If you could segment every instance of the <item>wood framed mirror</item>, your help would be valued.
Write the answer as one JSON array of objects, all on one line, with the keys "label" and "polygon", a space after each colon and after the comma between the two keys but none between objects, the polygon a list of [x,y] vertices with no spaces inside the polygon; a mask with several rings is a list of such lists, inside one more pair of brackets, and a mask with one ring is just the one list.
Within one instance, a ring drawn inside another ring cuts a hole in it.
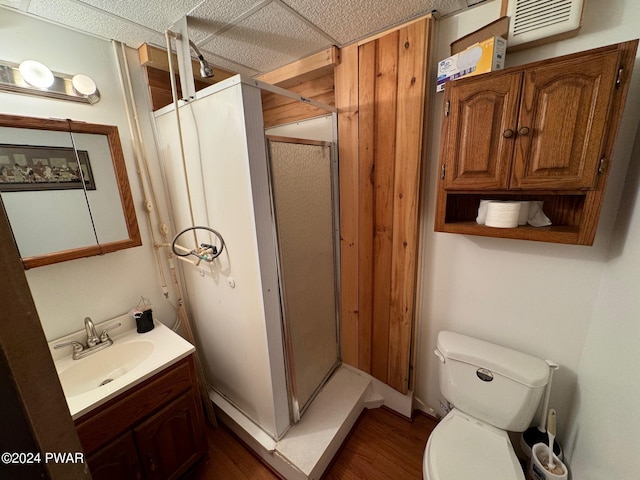
[{"label": "wood framed mirror", "polygon": [[141,245],[141,239],[117,126],[86,123],[70,120],[49,119],[0,114],[0,195],[25,269],[91,256],[104,254]]}]

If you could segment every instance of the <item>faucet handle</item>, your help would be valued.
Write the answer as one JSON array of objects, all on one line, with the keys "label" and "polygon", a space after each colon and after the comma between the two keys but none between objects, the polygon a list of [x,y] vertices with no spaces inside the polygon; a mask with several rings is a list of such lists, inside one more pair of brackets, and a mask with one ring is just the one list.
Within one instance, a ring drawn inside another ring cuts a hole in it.
[{"label": "faucet handle", "polygon": [[109,327],[104,329],[100,335],[100,342],[104,342],[109,340],[108,331],[112,330],[121,326],[122,325],[119,321],[119,323],[114,324]]},{"label": "faucet handle", "polygon": [[67,346],[71,345],[73,348],[73,352],[76,354],[84,350],[84,346],[79,342],[75,341],[72,341],[63,343],[59,344],[55,344],[53,349],[58,349]]}]

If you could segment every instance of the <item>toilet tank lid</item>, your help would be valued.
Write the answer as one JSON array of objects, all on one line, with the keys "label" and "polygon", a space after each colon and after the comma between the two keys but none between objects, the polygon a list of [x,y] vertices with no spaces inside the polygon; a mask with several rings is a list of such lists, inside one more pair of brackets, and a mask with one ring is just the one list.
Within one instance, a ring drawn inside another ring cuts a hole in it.
[{"label": "toilet tank lid", "polygon": [[549,366],[545,361],[537,357],[457,333],[442,330],[438,335],[437,342],[437,348],[445,358],[463,362],[487,369],[530,387],[537,387],[545,385],[548,381],[549,375]]}]

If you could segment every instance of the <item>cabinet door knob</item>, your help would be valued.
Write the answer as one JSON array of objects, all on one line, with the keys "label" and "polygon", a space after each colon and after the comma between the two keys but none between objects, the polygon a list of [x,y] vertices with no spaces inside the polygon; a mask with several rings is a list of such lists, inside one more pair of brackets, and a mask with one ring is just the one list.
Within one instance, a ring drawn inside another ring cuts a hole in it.
[{"label": "cabinet door knob", "polygon": [[606,165],[607,161],[606,157],[601,157],[598,168],[598,173],[602,175],[603,174],[606,172]]},{"label": "cabinet door knob", "polygon": [[504,129],[503,136],[505,138],[509,138],[513,136],[514,135],[514,131],[511,129],[506,129],[505,131]]},{"label": "cabinet door knob", "polygon": [[530,131],[529,127],[524,126],[526,127],[521,127],[518,132],[519,134],[524,136],[528,135]]},{"label": "cabinet door knob", "polygon": [[151,455],[148,455],[148,460],[149,470],[152,472],[156,471],[156,465]]}]

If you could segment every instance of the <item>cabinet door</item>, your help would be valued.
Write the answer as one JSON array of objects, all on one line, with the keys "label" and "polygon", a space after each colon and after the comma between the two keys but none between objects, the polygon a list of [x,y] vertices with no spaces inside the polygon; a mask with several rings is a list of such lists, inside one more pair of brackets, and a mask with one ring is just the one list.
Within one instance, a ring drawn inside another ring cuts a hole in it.
[{"label": "cabinet door", "polygon": [[124,480],[142,480],[142,473],[132,433],[128,432],[109,444],[88,458],[88,463],[93,480],[111,480],[115,479]]},{"label": "cabinet door", "polygon": [[144,471],[146,479],[160,479],[165,480],[177,478],[183,473],[198,459],[206,452],[207,448],[202,412],[194,391],[188,391],[137,427],[133,431],[139,455]]},{"label": "cabinet door", "polygon": [[449,101],[446,136],[442,151],[445,170],[445,190],[470,190],[507,189],[515,138],[515,130],[522,72],[510,73],[488,77],[481,76],[457,81],[447,86],[447,97],[445,101],[445,115],[447,107],[446,101]]},{"label": "cabinet door", "polygon": [[594,187],[600,158],[610,101],[614,90],[618,65],[618,51],[562,62],[555,62],[526,70],[519,116],[517,142],[510,188],[526,189],[589,189]]}]

